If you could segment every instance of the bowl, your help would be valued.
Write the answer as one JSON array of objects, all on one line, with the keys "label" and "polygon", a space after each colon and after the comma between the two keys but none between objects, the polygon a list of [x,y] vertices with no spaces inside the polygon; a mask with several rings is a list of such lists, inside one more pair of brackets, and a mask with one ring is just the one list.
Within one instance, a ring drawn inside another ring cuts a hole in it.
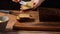
[{"label": "bowl", "polygon": [[6,16],[0,16],[0,32],[5,30],[6,28],[6,26],[8,22],[9,18]]}]

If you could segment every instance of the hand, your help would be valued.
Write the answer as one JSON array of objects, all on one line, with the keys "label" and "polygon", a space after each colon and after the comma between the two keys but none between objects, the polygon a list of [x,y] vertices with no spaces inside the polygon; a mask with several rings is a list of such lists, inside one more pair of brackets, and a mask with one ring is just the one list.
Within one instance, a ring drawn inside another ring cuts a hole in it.
[{"label": "hand", "polygon": [[20,2],[22,0],[11,0],[14,2]]},{"label": "hand", "polygon": [[41,5],[41,3],[45,0],[34,0],[34,8],[36,8]]}]

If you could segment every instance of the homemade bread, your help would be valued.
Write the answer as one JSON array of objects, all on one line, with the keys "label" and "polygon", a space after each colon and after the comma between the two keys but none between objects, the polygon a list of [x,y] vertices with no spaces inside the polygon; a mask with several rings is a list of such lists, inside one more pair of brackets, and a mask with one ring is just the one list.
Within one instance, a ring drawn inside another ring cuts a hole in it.
[{"label": "homemade bread", "polygon": [[33,8],[34,3],[31,1],[30,2],[26,2],[26,5],[21,5],[21,9],[24,10],[30,9]]},{"label": "homemade bread", "polygon": [[24,18],[30,18],[30,14],[19,14],[17,17],[17,19]]}]

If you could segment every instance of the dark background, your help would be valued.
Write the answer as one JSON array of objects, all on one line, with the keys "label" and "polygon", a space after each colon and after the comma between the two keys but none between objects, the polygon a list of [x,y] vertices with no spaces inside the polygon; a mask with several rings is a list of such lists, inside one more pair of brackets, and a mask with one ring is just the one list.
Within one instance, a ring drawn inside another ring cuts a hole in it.
[{"label": "dark background", "polygon": [[[6,10],[19,10],[20,8],[20,4],[18,3],[12,2],[12,0],[0,0],[0,11],[1,9]],[[41,4],[42,5],[38,7],[44,7],[55,8],[59,8],[60,10],[60,0],[46,0]],[[27,0],[23,0],[25,1]],[[31,0],[29,0],[29,1],[30,1]]]},{"label": "dark background", "polygon": [[40,7],[44,7],[55,8],[59,8],[60,10],[60,0],[45,0],[41,5]]},{"label": "dark background", "polygon": [[[11,1],[13,0],[0,0],[0,10],[20,10],[20,5],[17,1],[17,3]],[[22,0],[25,1],[31,1],[29,0]]]},{"label": "dark background", "polygon": [[[1,9],[8,10],[19,10],[20,8],[20,4],[18,3],[12,2],[12,0],[0,0],[0,11]],[[55,8],[59,8],[60,10],[60,0],[46,0],[41,4],[42,5],[38,7],[44,7]],[[22,0],[25,1],[27,0]],[[31,0],[29,0],[29,1],[30,1]]]},{"label": "dark background", "polygon": [[20,6],[20,4],[18,3],[12,2],[12,0],[0,0],[0,10],[19,10]]}]

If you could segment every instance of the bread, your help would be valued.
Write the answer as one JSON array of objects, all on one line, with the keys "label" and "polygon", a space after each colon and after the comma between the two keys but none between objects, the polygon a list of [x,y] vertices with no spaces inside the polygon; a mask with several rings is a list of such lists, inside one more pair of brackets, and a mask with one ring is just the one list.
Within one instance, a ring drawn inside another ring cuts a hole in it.
[{"label": "bread", "polygon": [[4,21],[0,20],[0,23]]},{"label": "bread", "polygon": [[26,5],[22,5],[21,8],[22,10],[26,10],[31,8],[24,6]]},{"label": "bread", "polygon": [[21,9],[24,10],[30,9],[33,8],[34,3],[31,1],[30,2],[26,2],[26,5],[21,5]]},{"label": "bread", "polygon": [[24,18],[30,18],[30,14],[19,14],[17,17],[17,19]]}]

